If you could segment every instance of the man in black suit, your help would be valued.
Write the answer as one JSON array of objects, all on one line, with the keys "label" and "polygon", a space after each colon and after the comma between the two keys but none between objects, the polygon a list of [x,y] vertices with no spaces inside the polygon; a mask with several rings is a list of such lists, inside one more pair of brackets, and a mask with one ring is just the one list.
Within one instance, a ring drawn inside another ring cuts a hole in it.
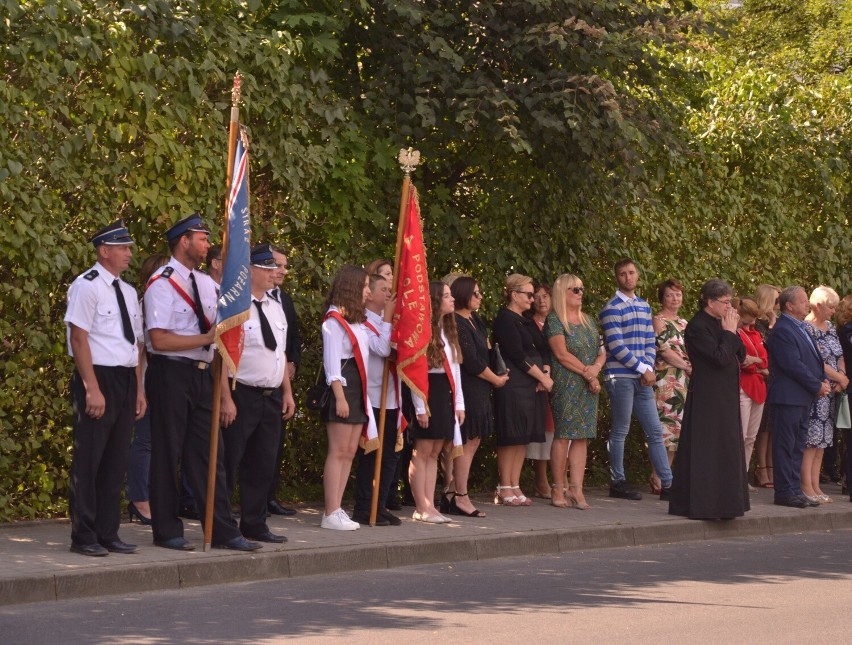
[{"label": "man in black suit", "polygon": [[[282,248],[272,247],[276,268],[274,279],[276,286],[269,291],[269,295],[281,305],[287,320],[286,347],[288,377],[291,383],[295,377],[300,360],[301,352],[301,337],[298,318],[292,299],[289,294],[282,291],[281,286],[288,272],[288,264],[286,255]],[[281,425],[281,434],[277,445],[278,449],[274,476],[268,494],[267,509],[270,514],[290,516],[296,513],[295,509],[284,506],[278,502],[277,497],[283,459],[283,449],[285,436],[286,420]]]},{"label": "man in black suit", "polygon": [[811,407],[815,399],[828,393],[830,387],[825,375],[823,361],[803,321],[811,309],[805,290],[799,286],[792,286],[783,290],[780,296],[781,313],[767,340],[771,378],[767,399],[773,425],[772,445],[774,469],[775,504],[800,508],[820,505],[805,499],[800,484],[800,472]]}]

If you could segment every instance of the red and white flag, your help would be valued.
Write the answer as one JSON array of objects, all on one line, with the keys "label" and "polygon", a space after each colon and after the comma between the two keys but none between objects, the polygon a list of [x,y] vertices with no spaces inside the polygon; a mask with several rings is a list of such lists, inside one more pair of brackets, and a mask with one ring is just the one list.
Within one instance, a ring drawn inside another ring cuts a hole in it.
[{"label": "red and white flag", "polygon": [[397,355],[396,366],[399,377],[418,396],[428,405],[428,366],[426,351],[431,338],[431,306],[425,248],[424,248],[419,206],[416,188],[411,184],[408,205],[403,227],[403,242],[400,257],[396,308],[394,313],[391,340],[396,345]]}]

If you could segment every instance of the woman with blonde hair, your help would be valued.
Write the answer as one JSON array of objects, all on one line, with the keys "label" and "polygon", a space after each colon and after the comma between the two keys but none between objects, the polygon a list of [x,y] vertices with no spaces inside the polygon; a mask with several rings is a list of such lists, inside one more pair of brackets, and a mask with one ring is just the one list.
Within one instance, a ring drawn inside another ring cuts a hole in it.
[{"label": "woman with blonde hair", "polygon": [[[765,406],[754,447],[757,462],[754,472],[754,482],[758,487],[767,488],[773,488],[772,429],[767,406]],[[780,287],[768,284],[762,284],[757,287],[754,299],[758,308],[758,316],[753,327],[758,331],[765,346],[769,331],[773,328],[780,310]]]},{"label": "woman with blonde hair", "polygon": [[553,383],[542,356],[548,352],[544,337],[535,322],[522,315],[533,305],[534,291],[532,278],[519,274],[510,274],[504,281],[504,307],[500,309],[493,323],[493,341],[499,343],[510,376],[506,384],[495,392],[495,426],[497,441],[498,484],[494,503],[512,506],[529,506],[532,502],[520,490],[520,477],[526,453],[526,446],[532,442],[544,442],[545,402],[535,394],[539,391],[551,391]]},{"label": "woman with blonde hair", "polygon": [[326,424],[328,448],[323,475],[325,508],[320,527],[335,530],[355,530],[359,527],[341,507],[344,492],[363,430],[367,428],[367,436],[375,435],[375,421],[367,392],[368,383],[366,370],[369,360],[369,338],[366,323],[365,305],[370,294],[368,274],[363,268],[345,264],[335,276],[325,302],[326,314],[322,323],[323,359],[326,380],[333,393],[320,416]]},{"label": "woman with blonde hair", "polygon": [[[553,288],[553,307],[546,319],[543,333],[548,339],[553,358],[552,367],[553,387],[550,393],[550,402],[554,423],[554,435],[550,458],[553,481],[551,504],[560,507],[572,507],[584,510],[589,508],[583,493],[583,483],[587,457],[587,442],[596,436],[598,402],[601,386],[599,375],[605,363],[605,353],[595,321],[582,311],[584,288],[581,280],[573,274],[563,274],[555,282]],[[570,482],[567,493],[562,484],[565,480],[566,458],[570,469]]]},{"label": "woman with blonde hair", "polygon": [[849,384],[849,380],[846,375],[845,362],[837,330],[831,321],[839,304],[839,296],[832,288],[821,285],[814,289],[810,296],[811,311],[806,318],[807,327],[823,360],[825,373],[831,385],[831,390],[827,395],[818,397],[812,405],[807,436],[801,468],[801,486],[803,494],[810,501],[829,504],[832,500],[820,490],[819,477],[824,449],[833,445],[837,393],[845,391]]},{"label": "woman with blonde hair", "polygon": [[746,355],[740,367],[740,416],[743,438],[745,467],[748,471],[754,445],[763,414],[767,396],[768,356],[760,334],[755,328],[754,324],[760,312],[757,303],[753,300],[745,298],[738,301],[735,305],[740,316],[738,333],[745,347]]},{"label": "woman with blonde hair", "polygon": [[434,507],[434,496],[437,480],[438,460],[445,445],[457,437],[460,443],[460,426],[465,422],[465,409],[460,370],[462,360],[454,313],[454,302],[449,286],[439,281],[431,281],[429,285],[432,312],[431,319],[432,337],[427,349],[429,391],[428,403],[412,390],[411,397],[416,417],[409,428],[410,437],[415,442],[409,472],[411,488],[416,508],[413,514],[413,520],[434,524],[447,523],[451,520],[439,513]]}]

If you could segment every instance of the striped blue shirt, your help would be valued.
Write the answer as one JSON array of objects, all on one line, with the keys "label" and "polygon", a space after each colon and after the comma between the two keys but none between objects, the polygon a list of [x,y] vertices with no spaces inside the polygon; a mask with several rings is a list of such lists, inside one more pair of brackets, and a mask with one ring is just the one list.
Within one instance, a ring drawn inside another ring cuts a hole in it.
[{"label": "striped blue shirt", "polygon": [[653,327],[651,309],[646,300],[639,297],[630,298],[617,290],[615,297],[601,310],[599,317],[603,330],[607,356],[605,368],[606,375],[610,377],[637,378],[646,371],[653,368],[656,355],[655,334]]}]

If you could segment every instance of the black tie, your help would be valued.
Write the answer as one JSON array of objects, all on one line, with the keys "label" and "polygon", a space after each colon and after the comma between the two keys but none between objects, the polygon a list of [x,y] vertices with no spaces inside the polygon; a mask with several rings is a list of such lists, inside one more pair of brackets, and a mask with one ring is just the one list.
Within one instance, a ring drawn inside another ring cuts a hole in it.
[{"label": "black tie", "polygon": [[[201,334],[206,334],[209,330],[209,326],[204,314],[199,292],[194,274],[191,271],[190,276],[198,324]],[[210,346],[209,344],[203,347],[204,350],[208,350]]]},{"label": "black tie", "polygon": [[124,336],[129,343],[134,344],[137,342],[136,341],[125,300],[118,279],[114,279],[112,285],[115,291],[121,318]]},{"label": "black tie", "polygon": [[261,330],[265,346],[269,349],[274,351],[277,347],[277,343],[268,320],[263,311],[262,306],[262,302],[255,300],[254,303],[258,311]]}]

